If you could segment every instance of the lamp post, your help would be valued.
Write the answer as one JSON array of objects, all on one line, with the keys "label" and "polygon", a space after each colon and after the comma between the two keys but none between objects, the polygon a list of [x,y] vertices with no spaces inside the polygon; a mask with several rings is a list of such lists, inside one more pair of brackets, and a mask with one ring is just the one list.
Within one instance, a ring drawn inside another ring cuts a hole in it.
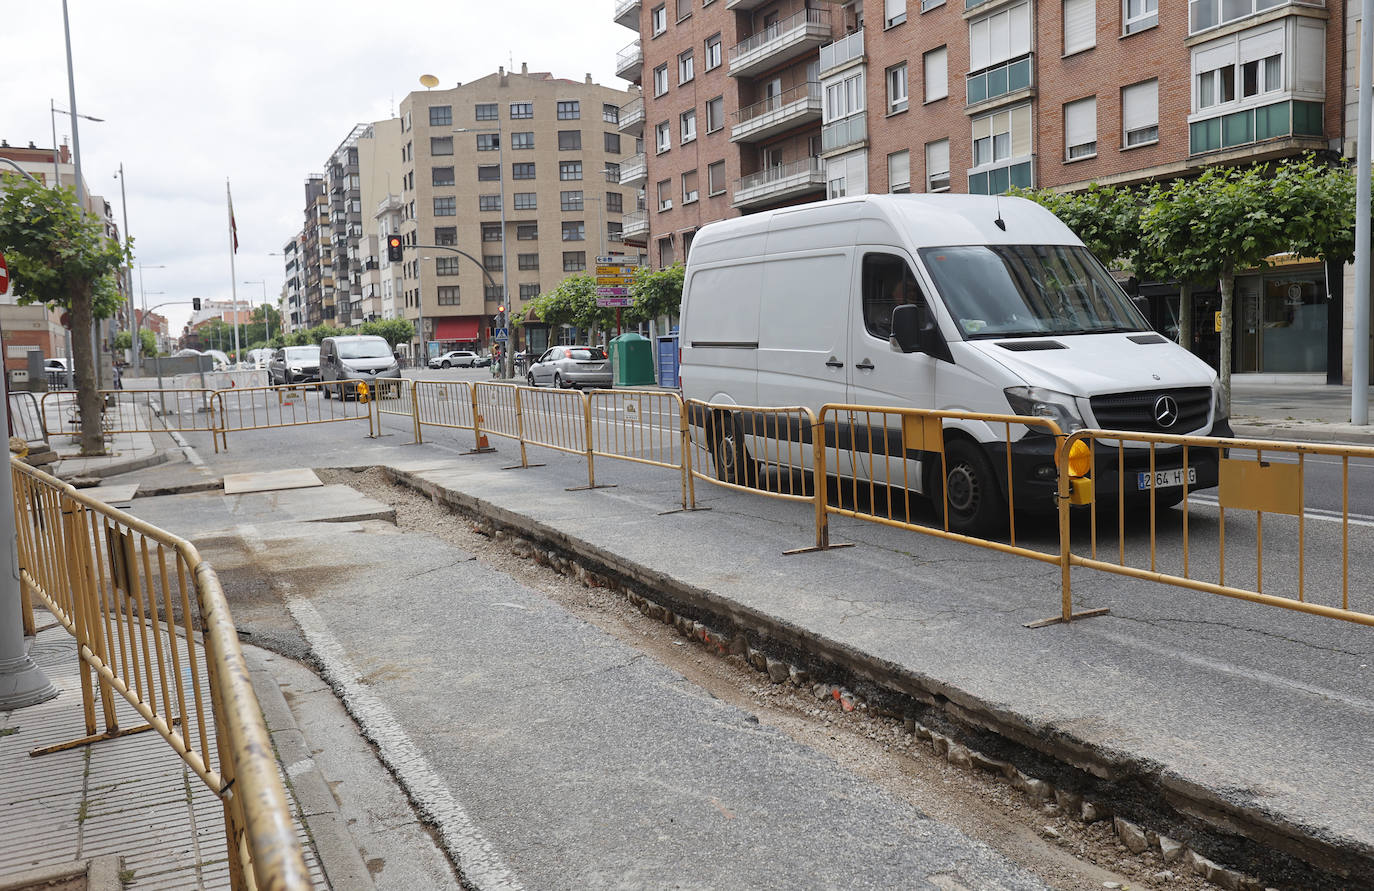
[{"label": "lamp post", "polygon": [[[143,318],[136,316],[134,330],[135,354],[139,359],[139,367],[142,368],[141,345],[141,322],[147,315],[146,292],[144,288],[144,269],[166,269],[165,265],[146,265],[138,263],[141,314]],[[152,292],[158,294],[163,292]]]},{"label": "lamp post", "polygon": [[[251,284],[256,283],[261,285],[262,289],[264,315],[265,329],[265,339],[270,341],[270,316],[268,309],[265,286],[265,280],[251,280],[242,282],[245,284]],[[251,320],[251,310],[250,312],[250,322]]]},{"label": "lamp post", "polygon": [[[55,101],[50,98],[50,123],[52,131],[53,145],[54,185],[60,187],[61,183],[59,152],[55,123],[55,115],[59,113],[95,122],[104,122],[104,119],[83,114],[73,115],[70,111],[55,108]],[[75,130],[75,121],[72,126]]]},{"label": "lamp post", "polygon": [[135,336],[131,344],[135,367],[140,368],[142,364],[141,343],[137,335],[138,323],[133,300],[133,292],[132,271],[129,265],[132,257],[130,242],[131,235],[128,227],[127,204],[124,169],[121,160],[118,171],[114,176],[120,180],[121,190],[121,201],[124,230],[125,253],[124,274],[129,320],[130,324],[126,326],[126,330],[133,330]]},{"label": "lamp post", "polygon": [[[494,129],[458,128],[451,132],[495,133],[497,138],[500,207],[502,274],[500,305],[509,307],[506,216],[506,208],[504,186],[504,154],[502,130],[499,115]],[[507,378],[512,377],[512,352],[507,338],[506,348],[502,350],[502,377]]]}]

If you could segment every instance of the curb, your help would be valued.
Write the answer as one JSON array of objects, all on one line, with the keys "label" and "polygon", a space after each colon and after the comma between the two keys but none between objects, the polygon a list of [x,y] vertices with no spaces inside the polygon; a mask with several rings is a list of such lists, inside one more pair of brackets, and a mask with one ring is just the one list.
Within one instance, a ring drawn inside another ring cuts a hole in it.
[{"label": "curb", "polygon": [[1300,442],[1307,441],[1333,444],[1374,445],[1374,427],[1360,428],[1349,424],[1337,425],[1333,424],[1288,426],[1280,422],[1249,424],[1232,422],[1232,429],[1236,438],[1262,439],[1289,442]]},{"label": "curb", "polygon": [[[375,884],[326,780],[314,762],[308,745],[273,675],[262,659],[267,652],[246,643],[241,643],[252,684],[264,716],[272,743],[298,817],[304,823],[330,887],[344,891],[373,891]],[[287,658],[272,653],[271,658]]]},{"label": "curb", "polygon": [[165,450],[157,450],[150,456],[122,461],[111,461],[105,464],[68,472],[63,469],[63,465],[73,461],[102,460],[97,458],[90,459],[74,456],[67,458],[59,456],[54,475],[64,479],[74,476],[102,478],[128,473],[165,463],[168,459]]}]

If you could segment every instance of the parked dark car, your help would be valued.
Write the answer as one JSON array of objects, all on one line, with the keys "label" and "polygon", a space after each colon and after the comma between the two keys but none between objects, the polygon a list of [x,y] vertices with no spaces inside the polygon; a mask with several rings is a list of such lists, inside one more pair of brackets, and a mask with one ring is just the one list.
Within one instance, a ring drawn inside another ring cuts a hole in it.
[{"label": "parked dark car", "polygon": [[305,382],[318,382],[320,378],[320,348],[316,346],[293,346],[275,350],[268,362],[269,381],[273,385],[284,385]]}]

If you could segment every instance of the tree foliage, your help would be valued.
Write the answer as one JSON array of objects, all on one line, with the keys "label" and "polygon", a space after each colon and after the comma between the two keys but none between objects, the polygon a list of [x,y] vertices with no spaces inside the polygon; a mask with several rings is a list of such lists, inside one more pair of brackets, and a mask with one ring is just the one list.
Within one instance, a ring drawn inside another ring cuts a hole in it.
[{"label": "tree foliage", "polygon": [[1108,266],[1121,265],[1139,274],[1146,259],[1141,256],[1142,213],[1142,197],[1138,190],[1094,183],[1082,192],[1057,193],[1049,190],[1018,190],[1013,193],[1035,201],[1048,209],[1076,234],[1096,257]]},{"label": "tree foliage", "polygon": [[364,322],[359,329],[359,333],[384,337],[393,349],[400,343],[409,342],[415,335],[415,326],[409,319],[394,318]]},{"label": "tree foliage", "polygon": [[543,322],[553,326],[572,325],[582,329],[599,328],[604,329],[614,323],[615,311],[612,307],[597,307],[595,293],[595,277],[588,273],[577,273],[566,278],[552,290],[540,295],[527,303],[524,308],[513,315],[513,323],[523,325],[531,310]]},{"label": "tree foliage", "polygon": [[104,454],[93,350],[87,335],[95,319],[111,317],[121,303],[115,282],[118,269],[131,259],[119,242],[107,237],[100,220],[81,211],[72,188],[49,188],[26,178],[4,175],[0,180],[0,253],[5,254],[18,302],[64,308],[69,312],[78,392],[77,399],[81,417],[81,451],[84,456]]},{"label": "tree foliage", "polygon": [[[139,329],[141,349],[141,354],[145,356],[157,356],[157,337],[153,331],[146,329]],[[112,340],[112,348],[116,350],[130,350],[133,344],[132,332],[128,330],[117,331]]]},{"label": "tree foliage", "polygon": [[634,325],[664,316],[678,316],[680,308],[685,270],[683,263],[676,263],[662,270],[654,270],[648,267],[641,267],[636,270],[630,290],[634,303],[625,315],[625,320]]}]

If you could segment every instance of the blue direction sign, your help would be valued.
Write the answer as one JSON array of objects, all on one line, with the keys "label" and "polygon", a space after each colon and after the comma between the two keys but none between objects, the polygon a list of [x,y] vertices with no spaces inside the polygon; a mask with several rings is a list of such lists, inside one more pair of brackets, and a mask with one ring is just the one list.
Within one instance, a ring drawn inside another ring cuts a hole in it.
[{"label": "blue direction sign", "polygon": [[493,339],[500,340],[504,340],[508,339],[508,329],[503,327],[494,329]]}]

